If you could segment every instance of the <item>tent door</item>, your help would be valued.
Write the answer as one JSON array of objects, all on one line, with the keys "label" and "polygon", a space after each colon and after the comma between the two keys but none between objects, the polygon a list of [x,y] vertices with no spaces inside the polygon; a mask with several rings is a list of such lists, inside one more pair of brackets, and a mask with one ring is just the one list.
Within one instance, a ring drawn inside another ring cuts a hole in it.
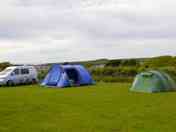
[{"label": "tent door", "polygon": [[47,85],[54,86],[55,86],[59,83],[58,82],[60,79],[62,72],[61,67],[57,66],[55,66],[51,69],[50,74]]},{"label": "tent door", "polygon": [[66,71],[70,84],[73,86],[78,85],[79,85],[79,74],[77,70],[73,68],[69,68],[64,70]]}]

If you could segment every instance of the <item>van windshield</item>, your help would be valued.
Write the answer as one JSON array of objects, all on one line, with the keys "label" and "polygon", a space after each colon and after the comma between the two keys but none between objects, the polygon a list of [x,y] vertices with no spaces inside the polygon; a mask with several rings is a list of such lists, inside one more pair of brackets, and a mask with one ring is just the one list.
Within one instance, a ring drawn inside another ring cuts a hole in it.
[{"label": "van windshield", "polygon": [[4,75],[8,74],[13,70],[11,69],[7,69],[3,70],[1,73],[0,71],[0,75]]}]

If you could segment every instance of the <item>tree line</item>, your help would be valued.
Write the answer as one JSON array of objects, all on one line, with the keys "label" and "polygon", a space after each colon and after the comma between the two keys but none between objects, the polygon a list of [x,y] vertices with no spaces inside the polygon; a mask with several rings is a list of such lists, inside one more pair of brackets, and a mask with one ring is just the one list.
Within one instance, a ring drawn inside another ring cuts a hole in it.
[{"label": "tree line", "polygon": [[[93,77],[96,81],[115,82],[132,82],[134,78],[138,73],[149,70],[160,70],[168,73],[176,79],[176,57],[170,56],[162,56],[158,57],[149,58],[129,59],[117,59],[112,60],[104,59],[92,61],[82,62],[77,62],[74,64],[82,64],[89,70]],[[0,71],[6,68],[7,67],[13,65],[8,62],[3,62],[5,63],[0,63]],[[44,78],[48,71],[41,70],[41,72],[39,69],[39,78],[42,79]],[[52,65],[47,65],[50,66]]]},{"label": "tree line", "polygon": [[3,62],[1,63],[0,64],[0,71],[4,70],[5,68],[10,66],[13,65],[8,62]]}]

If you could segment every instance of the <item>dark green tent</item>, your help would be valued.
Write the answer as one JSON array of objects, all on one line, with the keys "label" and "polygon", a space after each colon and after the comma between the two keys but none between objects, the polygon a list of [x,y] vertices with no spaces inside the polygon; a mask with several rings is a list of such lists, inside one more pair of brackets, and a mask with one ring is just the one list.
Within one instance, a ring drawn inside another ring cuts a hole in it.
[{"label": "dark green tent", "polygon": [[147,92],[151,93],[156,92],[173,91],[175,91],[176,89],[176,84],[172,78],[167,74],[163,72],[155,71],[151,71],[147,72],[144,72],[137,75],[133,84],[130,90],[132,91],[141,92]]}]

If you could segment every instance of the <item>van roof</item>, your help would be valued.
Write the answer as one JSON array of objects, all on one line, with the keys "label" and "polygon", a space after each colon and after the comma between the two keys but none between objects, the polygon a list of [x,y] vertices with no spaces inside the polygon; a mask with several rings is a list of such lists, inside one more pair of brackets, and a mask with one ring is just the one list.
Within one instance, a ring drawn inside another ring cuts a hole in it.
[{"label": "van roof", "polygon": [[5,68],[8,69],[13,69],[11,70],[18,68],[33,68],[33,66],[12,66]]}]

